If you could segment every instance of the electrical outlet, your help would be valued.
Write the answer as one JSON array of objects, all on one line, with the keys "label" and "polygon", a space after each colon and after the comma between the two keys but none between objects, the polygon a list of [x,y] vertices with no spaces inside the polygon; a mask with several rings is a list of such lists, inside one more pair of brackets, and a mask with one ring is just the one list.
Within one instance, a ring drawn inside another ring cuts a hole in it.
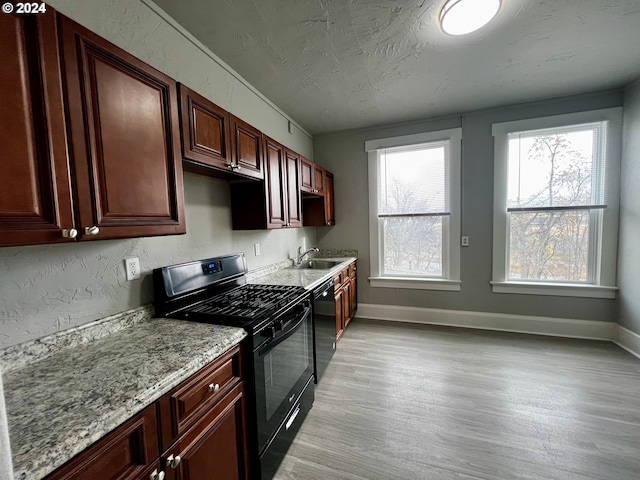
[{"label": "electrical outlet", "polygon": [[461,239],[461,246],[464,247],[468,247],[469,245],[469,237],[467,236],[462,236]]},{"label": "electrical outlet", "polygon": [[255,256],[259,256],[261,252],[260,251],[260,244],[255,242],[254,247]]},{"label": "electrical outlet", "polygon": [[126,258],[125,261],[126,275],[128,281],[140,278],[140,269],[139,258],[135,257],[130,258]]}]

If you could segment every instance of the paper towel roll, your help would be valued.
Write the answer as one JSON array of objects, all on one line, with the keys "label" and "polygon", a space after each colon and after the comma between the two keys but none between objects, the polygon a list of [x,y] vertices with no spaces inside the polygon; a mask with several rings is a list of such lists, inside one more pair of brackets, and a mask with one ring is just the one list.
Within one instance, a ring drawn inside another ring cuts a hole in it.
[{"label": "paper towel roll", "polygon": [[12,460],[9,439],[4,396],[1,372],[0,374],[0,480],[13,480],[13,473]]}]

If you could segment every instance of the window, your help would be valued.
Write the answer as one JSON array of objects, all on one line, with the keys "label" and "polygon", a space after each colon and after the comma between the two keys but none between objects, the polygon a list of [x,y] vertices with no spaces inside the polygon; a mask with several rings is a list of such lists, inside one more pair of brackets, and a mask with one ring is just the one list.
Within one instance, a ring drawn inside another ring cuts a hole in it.
[{"label": "window", "polygon": [[499,293],[514,293],[583,296],[609,298],[615,297],[615,266],[616,258],[621,120],[621,108],[496,124],[492,127],[495,139],[494,202],[494,272],[493,291]]},{"label": "window", "polygon": [[368,141],[364,145],[369,154],[371,274],[370,278],[372,287],[412,288],[446,290],[460,290],[460,252],[459,248],[460,226],[460,158],[461,128],[443,131]]}]

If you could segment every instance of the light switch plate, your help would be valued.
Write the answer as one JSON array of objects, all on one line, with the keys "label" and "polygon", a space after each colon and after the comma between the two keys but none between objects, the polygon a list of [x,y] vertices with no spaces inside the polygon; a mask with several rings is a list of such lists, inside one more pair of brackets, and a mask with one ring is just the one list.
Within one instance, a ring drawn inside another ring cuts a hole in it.
[{"label": "light switch plate", "polygon": [[255,242],[254,247],[255,256],[259,256],[261,252],[260,251],[260,244]]},{"label": "light switch plate", "polygon": [[126,276],[129,281],[140,278],[140,269],[139,258],[135,257],[130,258],[126,258],[125,260]]}]

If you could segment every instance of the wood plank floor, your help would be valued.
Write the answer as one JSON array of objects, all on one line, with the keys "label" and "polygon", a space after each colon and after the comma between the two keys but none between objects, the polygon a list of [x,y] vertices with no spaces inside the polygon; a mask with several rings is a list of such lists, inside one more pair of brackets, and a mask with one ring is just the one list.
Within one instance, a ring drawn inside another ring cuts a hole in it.
[{"label": "wood plank floor", "polygon": [[640,479],[640,360],[611,343],[566,339],[442,327],[361,321],[351,323],[317,391],[314,406],[280,467],[275,480],[321,480],[504,479],[611,480]]}]

